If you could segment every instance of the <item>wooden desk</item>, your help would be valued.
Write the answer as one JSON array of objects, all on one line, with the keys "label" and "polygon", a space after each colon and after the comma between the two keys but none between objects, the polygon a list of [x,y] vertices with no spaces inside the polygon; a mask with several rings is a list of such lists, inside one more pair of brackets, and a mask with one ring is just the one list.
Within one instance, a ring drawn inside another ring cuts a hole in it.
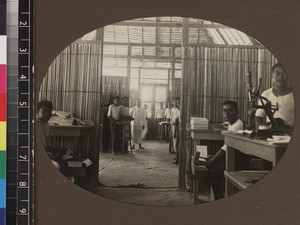
[{"label": "wooden desk", "polygon": [[[269,161],[273,163],[273,167],[276,164],[284,153],[286,148],[288,144],[271,144],[265,140],[261,140],[255,139],[245,135],[235,134],[230,133],[226,132],[223,132],[225,144],[229,147],[226,153],[226,170],[224,174],[226,179],[225,188],[225,196],[228,196],[234,193],[234,187],[238,187],[239,189],[243,189],[252,184],[244,185],[245,181],[245,180],[249,179],[249,176],[253,176],[250,171],[247,175],[247,173],[240,173],[239,171],[235,171],[235,166],[234,164],[235,160],[234,151],[238,150],[246,154],[253,155],[258,157]],[[252,172],[257,175],[257,170]],[[243,185],[238,185],[242,183]]]},{"label": "wooden desk", "polygon": [[195,146],[200,144],[200,141],[224,141],[224,136],[220,132],[224,129],[219,129],[220,125],[216,124],[209,124],[209,129],[192,129],[190,128],[190,124],[186,124],[186,131],[190,132],[190,151],[191,152],[187,153],[187,158],[191,160],[186,164],[190,166],[186,169],[192,172],[192,177],[190,177],[190,182],[192,185],[192,194],[194,202],[197,203],[199,202],[198,196],[199,188],[199,183],[201,183],[200,179],[204,176],[202,175],[208,172],[207,171],[206,167],[202,166],[195,166],[193,160],[194,156]]},{"label": "wooden desk", "polygon": [[192,150],[191,153],[194,154],[194,146],[201,143],[199,142],[203,140],[214,141],[222,141],[224,140],[224,136],[221,133],[222,129],[217,129],[215,124],[211,124],[209,125],[209,129],[194,129],[190,128],[189,123],[186,127],[186,129],[189,133],[190,131],[191,141],[191,146]]},{"label": "wooden desk", "polygon": [[[97,149],[95,148],[95,144],[96,140],[94,140],[95,134],[95,130],[94,132],[95,125],[93,121],[83,121],[87,124],[86,126],[72,125],[65,126],[57,125],[49,125],[49,136],[57,138],[58,137],[69,137],[73,139],[73,143],[74,159],[78,158],[82,156],[89,158],[93,164],[87,168],[85,177],[76,179],[76,183],[81,186],[87,189],[91,189],[97,187],[98,177],[98,169],[99,153]],[[63,146],[58,146],[61,147]]]}]

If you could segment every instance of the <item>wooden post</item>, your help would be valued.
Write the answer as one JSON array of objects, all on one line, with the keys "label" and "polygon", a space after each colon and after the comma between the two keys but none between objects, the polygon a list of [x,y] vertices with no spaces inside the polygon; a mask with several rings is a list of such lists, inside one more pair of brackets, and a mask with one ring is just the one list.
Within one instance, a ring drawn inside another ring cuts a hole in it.
[{"label": "wooden post", "polygon": [[138,73],[138,96],[139,100],[141,97],[141,87],[140,83],[141,71],[141,66],[139,66]]},{"label": "wooden post", "polygon": [[185,126],[187,119],[187,106],[188,92],[186,91],[188,87],[188,73],[187,75],[188,67],[188,55],[189,33],[189,19],[187,18],[183,18],[182,31],[182,65],[181,88],[180,110],[181,114],[180,132],[179,153],[179,176],[178,185],[179,189],[184,189],[185,187],[186,164],[186,152],[185,147],[186,149],[185,136],[186,132],[185,130]]},{"label": "wooden post", "polygon": [[127,57],[127,77],[128,87],[129,91],[128,89],[129,97],[128,95],[129,99],[129,103],[128,101],[129,107],[132,103],[132,98],[130,93],[130,89],[131,75],[131,45],[129,42],[128,46]]},{"label": "wooden post", "polygon": [[[101,104],[98,104],[99,127],[98,127],[94,130],[93,141],[94,141],[92,149],[92,156],[93,160],[92,171],[92,179],[91,184],[89,188],[93,189],[97,187],[98,185],[99,175],[98,170],[99,172],[99,149],[100,151],[99,141],[101,138],[101,128],[100,130],[102,117],[101,113]],[[100,98],[101,99],[102,92],[102,88],[103,68],[103,44],[104,28],[101,28],[96,31],[96,37],[98,41],[99,39],[101,44],[100,51],[100,58],[98,63],[100,64],[98,76],[97,78],[99,82],[99,86]]]},{"label": "wooden post", "polygon": [[171,69],[171,88],[169,87],[170,88],[169,93],[169,102],[173,96],[174,98],[172,91],[174,92],[175,90],[175,47],[176,46],[172,45],[172,54]]},{"label": "wooden post", "polygon": [[[170,102],[170,80],[171,70],[169,67],[168,71],[168,75],[167,90],[167,94],[166,92],[167,96],[166,104]],[[167,104],[166,107],[167,109]]]}]

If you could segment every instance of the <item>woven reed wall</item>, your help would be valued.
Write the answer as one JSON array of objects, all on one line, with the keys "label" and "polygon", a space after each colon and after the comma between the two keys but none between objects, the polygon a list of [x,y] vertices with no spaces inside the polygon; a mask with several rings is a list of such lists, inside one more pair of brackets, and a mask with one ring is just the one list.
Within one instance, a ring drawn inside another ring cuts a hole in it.
[{"label": "woven reed wall", "polygon": [[187,77],[184,87],[187,103],[187,111],[186,118],[188,123],[190,116],[199,116],[208,118],[210,122],[222,123],[222,102],[229,100],[236,100],[239,106],[240,116],[243,121],[247,122],[248,102],[248,98],[247,85],[245,77],[249,70],[252,74],[252,82],[254,87],[256,87],[258,77],[262,77],[261,91],[271,87],[271,67],[277,60],[268,50],[264,49],[230,48],[202,47],[189,47],[187,50],[187,60],[185,60],[184,73]]},{"label": "woven reed wall", "polygon": [[124,97],[128,97],[130,96],[129,91],[129,79],[126,77],[117,77],[103,76],[102,81],[102,93],[106,94],[110,94],[112,97],[115,96],[119,96],[120,98]]},{"label": "woven reed wall", "polygon": [[39,100],[46,99],[52,101],[54,109],[57,110],[72,112],[75,116],[83,120],[93,120],[98,128],[99,124],[100,102],[102,63],[101,50],[101,44],[84,44],[74,43],[69,46],[59,55],[57,57],[50,66],[41,86],[40,91]]}]

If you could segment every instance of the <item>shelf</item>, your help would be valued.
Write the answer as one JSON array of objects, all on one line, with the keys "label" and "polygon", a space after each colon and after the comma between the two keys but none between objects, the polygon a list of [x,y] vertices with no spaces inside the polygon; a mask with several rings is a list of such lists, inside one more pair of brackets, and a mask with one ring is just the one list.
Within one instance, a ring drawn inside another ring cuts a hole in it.
[{"label": "shelf", "polygon": [[242,190],[246,189],[247,188],[266,175],[269,171],[241,171],[229,172],[225,171],[224,174],[227,179],[235,186],[239,189]]}]

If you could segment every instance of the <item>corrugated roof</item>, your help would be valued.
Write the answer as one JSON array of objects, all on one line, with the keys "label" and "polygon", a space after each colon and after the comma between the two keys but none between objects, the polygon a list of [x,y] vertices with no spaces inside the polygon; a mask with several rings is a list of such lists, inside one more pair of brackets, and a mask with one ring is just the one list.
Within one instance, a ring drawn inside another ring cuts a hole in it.
[{"label": "corrugated roof", "polygon": [[[104,71],[104,76],[115,72],[115,75],[122,75],[126,76],[127,70],[126,71],[128,51],[128,45],[131,44],[131,55],[132,59],[131,66],[136,68],[142,65],[144,69],[153,68],[159,68],[159,70],[164,70],[164,74],[171,68],[172,52],[172,48],[175,48],[175,59],[177,60],[181,58],[182,51],[181,47],[182,41],[182,29],[183,17],[150,17],[124,21],[116,24],[109,25],[104,27],[104,48],[103,46],[104,61],[103,65]],[[250,38],[245,34],[237,30],[214,22],[197,19],[189,18],[189,44],[194,45],[211,45],[218,46],[222,45],[235,46],[246,46],[253,45]],[[79,41],[89,42],[97,41],[97,31],[92,31],[82,37]],[[181,65],[179,60],[176,64],[176,76],[179,76]]]}]

